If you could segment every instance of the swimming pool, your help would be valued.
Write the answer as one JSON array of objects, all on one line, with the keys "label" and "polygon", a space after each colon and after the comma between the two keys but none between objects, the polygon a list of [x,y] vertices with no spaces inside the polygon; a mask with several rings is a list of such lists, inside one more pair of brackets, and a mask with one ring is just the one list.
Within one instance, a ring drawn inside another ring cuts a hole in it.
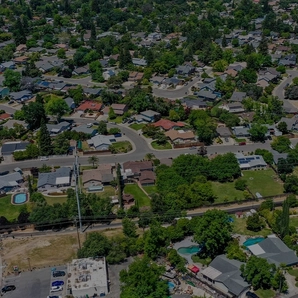
[{"label": "swimming pool", "polygon": [[247,240],[242,244],[246,247],[247,247],[258,243],[264,240],[264,238],[262,237],[259,237],[255,238],[251,238]]},{"label": "swimming pool", "polygon": [[190,246],[188,247],[182,247],[177,250],[179,252],[177,253],[184,254],[193,254],[197,253],[201,251],[201,248],[198,246]]},{"label": "swimming pool", "polygon": [[168,283],[168,287],[170,291],[173,291],[175,287],[175,284],[169,281]]},{"label": "swimming pool", "polygon": [[26,202],[27,202],[28,198],[28,195],[25,193],[19,193],[14,195],[13,195],[12,199],[12,203],[15,204],[22,204]]}]

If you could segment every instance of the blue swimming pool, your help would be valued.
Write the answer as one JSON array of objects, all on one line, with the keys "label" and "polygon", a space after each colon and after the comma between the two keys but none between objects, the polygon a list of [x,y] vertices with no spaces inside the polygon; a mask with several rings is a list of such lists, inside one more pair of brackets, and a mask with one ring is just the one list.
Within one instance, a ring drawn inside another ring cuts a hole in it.
[{"label": "blue swimming pool", "polygon": [[264,240],[264,238],[262,237],[259,237],[255,238],[251,238],[247,240],[242,244],[246,247],[247,247],[258,243]]},{"label": "blue swimming pool", "polygon": [[20,193],[13,195],[12,202],[13,200],[13,204],[22,204],[26,202],[28,198],[27,194],[25,193]]},{"label": "blue swimming pool", "polygon": [[193,254],[197,253],[201,251],[201,248],[198,246],[190,246],[188,247],[182,247],[177,250],[180,254]]},{"label": "blue swimming pool", "polygon": [[168,282],[168,287],[170,291],[173,291],[175,287],[175,284],[171,282]]}]

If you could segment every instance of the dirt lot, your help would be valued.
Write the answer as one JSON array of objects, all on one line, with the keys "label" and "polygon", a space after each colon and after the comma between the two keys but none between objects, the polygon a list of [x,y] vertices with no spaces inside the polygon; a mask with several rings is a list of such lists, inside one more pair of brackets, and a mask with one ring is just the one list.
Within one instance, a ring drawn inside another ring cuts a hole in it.
[{"label": "dirt lot", "polygon": [[[62,234],[27,237],[19,237],[15,238],[9,237],[2,240],[3,249],[1,252],[3,265],[7,265],[4,271],[4,276],[12,272],[14,266],[18,266],[20,271],[28,271],[30,262],[31,268],[40,268],[56,266],[65,264],[75,257],[79,246],[76,232],[66,234]],[[111,237],[121,233],[121,229],[110,230],[102,231],[106,236]],[[84,241],[87,233],[80,234],[81,245]]]}]

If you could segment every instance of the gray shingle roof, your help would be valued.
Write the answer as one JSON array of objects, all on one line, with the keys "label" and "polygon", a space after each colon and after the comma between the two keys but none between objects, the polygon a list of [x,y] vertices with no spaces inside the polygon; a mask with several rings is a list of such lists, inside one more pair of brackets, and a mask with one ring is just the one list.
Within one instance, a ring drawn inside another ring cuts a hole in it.
[{"label": "gray shingle roof", "polygon": [[67,182],[70,182],[70,179],[71,169],[67,167],[61,167],[54,172],[46,173],[40,173],[39,172],[37,188],[42,187],[46,185],[56,186],[56,179],[58,178],[69,177],[69,181]]}]

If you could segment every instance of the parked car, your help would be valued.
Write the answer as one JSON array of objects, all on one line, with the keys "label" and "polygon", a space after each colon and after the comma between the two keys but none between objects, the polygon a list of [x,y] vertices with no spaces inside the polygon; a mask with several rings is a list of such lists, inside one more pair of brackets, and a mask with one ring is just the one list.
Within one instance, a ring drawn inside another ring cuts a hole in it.
[{"label": "parked car", "polygon": [[246,142],[239,142],[239,146],[247,145],[246,144]]},{"label": "parked car", "polygon": [[53,273],[53,277],[58,277],[65,276],[65,272],[63,271],[54,271]]},{"label": "parked car", "polygon": [[248,291],[246,294],[247,297],[254,298],[258,298],[260,297],[255,294],[255,293]]},{"label": "parked car", "polygon": [[92,123],[88,123],[87,126],[87,128],[90,128],[94,125]]},{"label": "parked car", "polygon": [[99,122],[93,122],[93,125],[99,125]]},{"label": "parked car", "polygon": [[17,288],[13,285],[8,285],[2,288],[2,293],[4,293],[15,290]]},{"label": "parked car", "polygon": [[62,296],[47,296],[47,298],[62,298]]},{"label": "parked car", "polygon": [[58,292],[63,290],[63,287],[61,286],[54,286],[53,288],[52,286],[50,292]]},{"label": "parked car", "polygon": [[59,280],[57,281],[52,282],[52,287],[55,287],[64,285],[64,281]]},{"label": "parked car", "polygon": [[118,133],[114,134],[114,137],[117,138],[122,136],[122,133]]},{"label": "parked car", "polygon": [[40,161],[46,161],[50,159],[47,157],[42,157],[41,156]]},{"label": "parked car", "polygon": [[196,146],[193,146],[188,149],[192,150],[196,149]]},{"label": "parked car", "polygon": [[14,103],[15,102],[12,100],[7,103],[10,105]]}]

